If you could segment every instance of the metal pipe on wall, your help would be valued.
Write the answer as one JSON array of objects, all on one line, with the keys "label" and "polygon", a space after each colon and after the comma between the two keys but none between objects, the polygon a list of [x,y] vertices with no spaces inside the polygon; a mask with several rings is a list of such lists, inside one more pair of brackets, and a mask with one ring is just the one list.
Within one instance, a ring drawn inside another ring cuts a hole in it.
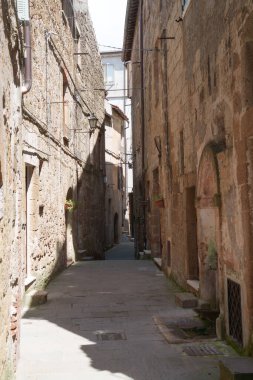
[{"label": "metal pipe on wall", "polygon": [[144,74],[144,32],[143,9],[143,0],[141,0],[140,9],[140,55],[141,77],[141,131],[142,153],[142,185],[143,187],[142,191],[143,203],[143,248],[146,248],[146,208],[145,204],[146,196],[145,187],[146,183],[145,178],[145,141],[145,96],[144,87],[145,83]]},{"label": "metal pipe on wall", "polygon": [[23,27],[24,31],[24,44],[25,48],[24,63],[24,82],[21,89],[23,95],[29,92],[32,86],[32,64],[31,43],[31,27],[30,20],[26,20]]}]

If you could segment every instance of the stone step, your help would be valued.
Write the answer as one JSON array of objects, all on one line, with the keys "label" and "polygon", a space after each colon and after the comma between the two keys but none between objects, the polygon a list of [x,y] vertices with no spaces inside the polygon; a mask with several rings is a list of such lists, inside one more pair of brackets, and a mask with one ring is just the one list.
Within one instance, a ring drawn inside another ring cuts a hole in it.
[{"label": "stone step", "polygon": [[76,251],[80,254],[84,254],[88,252],[87,251],[86,249],[78,249],[78,251]]},{"label": "stone step", "polygon": [[162,259],[157,257],[154,257],[153,260],[157,267],[161,270],[162,270]]},{"label": "stone step", "polygon": [[139,256],[140,260],[146,260],[151,259],[151,255],[146,253],[145,254],[145,250],[141,252],[139,252]]},{"label": "stone step", "polygon": [[187,291],[188,290],[193,293],[193,294],[197,296],[199,293],[199,281],[197,280],[187,280],[187,285],[188,287]]},{"label": "stone step", "polygon": [[252,380],[253,378],[253,358],[245,357],[235,357],[233,358],[225,358],[221,360],[220,360],[219,364],[220,370],[220,380]]},{"label": "stone step", "polygon": [[195,296],[190,293],[176,293],[175,296],[175,301],[177,305],[183,308],[194,308],[198,306],[198,300]]},{"label": "stone step", "polygon": [[35,289],[25,294],[25,298],[24,303],[27,308],[36,306],[41,305],[47,302],[47,298],[48,292],[47,292],[43,290],[37,290]]},{"label": "stone step", "polygon": [[80,261],[91,261],[95,260],[95,257],[93,256],[84,256],[80,258]]}]

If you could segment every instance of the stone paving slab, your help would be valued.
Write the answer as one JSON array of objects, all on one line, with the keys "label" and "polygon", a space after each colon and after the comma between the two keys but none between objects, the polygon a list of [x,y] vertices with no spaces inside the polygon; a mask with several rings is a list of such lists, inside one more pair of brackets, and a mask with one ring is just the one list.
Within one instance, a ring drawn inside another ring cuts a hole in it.
[{"label": "stone paving slab", "polygon": [[[174,304],[174,296],[178,288],[163,276],[156,276],[159,271],[151,261],[119,260],[104,260],[106,261],[83,262],[74,265],[63,273],[48,286],[48,303],[29,310],[23,315],[21,330],[21,351],[16,380],[104,380],[108,379],[143,380],[219,380],[218,359],[213,357],[191,357],[184,354],[182,345],[168,344],[153,321],[154,315],[163,318],[176,318],[191,317],[195,315],[191,309],[183,309]],[[126,340],[98,341],[97,331],[121,332],[125,333]]]}]

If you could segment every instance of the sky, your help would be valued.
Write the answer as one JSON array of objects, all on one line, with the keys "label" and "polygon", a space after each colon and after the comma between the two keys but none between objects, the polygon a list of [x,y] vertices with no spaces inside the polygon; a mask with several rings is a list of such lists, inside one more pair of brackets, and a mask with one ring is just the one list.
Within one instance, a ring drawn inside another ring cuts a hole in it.
[{"label": "sky", "polygon": [[[125,15],[127,0],[88,0],[89,8],[96,34],[97,40],[99,45],[105,45],[118,47],[122,48],[123,40],[124,29]],[[112,49],[99,46],[100,51],[112,50]]]}]

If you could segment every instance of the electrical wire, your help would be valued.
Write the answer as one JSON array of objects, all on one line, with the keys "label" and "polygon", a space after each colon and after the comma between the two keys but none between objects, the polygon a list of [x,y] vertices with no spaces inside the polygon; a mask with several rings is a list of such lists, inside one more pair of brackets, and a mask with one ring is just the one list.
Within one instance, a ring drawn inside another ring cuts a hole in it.
[{"label": "electrical wire", "polygon": [[[89,106],[85,101],[78,90],[78,89],[76,86],[74,78],[72,76],[66,63],[62,56],[61,52],[59,52],[59,50],[56,45],[51,35],[50,41],[52,42],[60,57],[68,73],[69,78],[70,78],[75,90],[78,94],[89,111],[91,114],[92,112]],[[58,26],[52,16],[52,12],[49,11],[50,7],[47,0],[45,0],[46,5],[47,7],[47,11],[52,23],[54,23],[53,24],[54,29],[56,25]],[[63,39],[62,38],[59,32],[57,35],[57,36],[61,41],[62,44],[66,51],[70,54],[69,50],[67,49]],[[77,101],[80,105],[81,107],[81,104]],[[88,116],[86,113],[85,116]]]}]

